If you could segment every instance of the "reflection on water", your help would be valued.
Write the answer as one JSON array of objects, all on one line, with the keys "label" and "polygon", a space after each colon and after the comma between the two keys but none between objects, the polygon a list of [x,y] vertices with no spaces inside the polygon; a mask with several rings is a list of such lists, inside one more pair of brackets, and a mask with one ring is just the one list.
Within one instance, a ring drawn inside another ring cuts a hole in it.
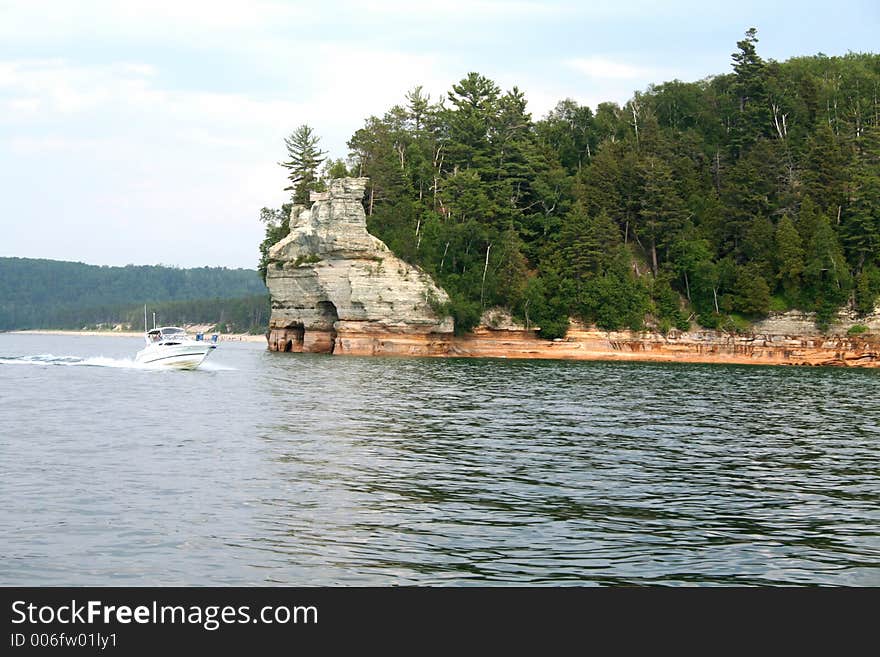
[{"label": "reflection on water", "polygon": [[[119,369],[0,366],[0,490],[3,498],[0,579],[2,584],[731,584],[880,584],[880,413],[875,402],[878,373],[855,370],[468,360],[349,358],[267,353],[258,345],[227,345],[219,348],[214,362],[222,369],[203,372],[156,372]],[[107,338],[68,339],[58,353],[110,357]],[[20,336],[0,336],[0,353],[10,357],[41,353]]]}]

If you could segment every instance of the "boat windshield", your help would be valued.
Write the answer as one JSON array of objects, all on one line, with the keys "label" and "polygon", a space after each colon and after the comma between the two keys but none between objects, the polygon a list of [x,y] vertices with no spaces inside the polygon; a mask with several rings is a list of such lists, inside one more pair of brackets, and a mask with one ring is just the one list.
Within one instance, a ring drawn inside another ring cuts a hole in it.
[{"label": "boat windshield", "polygon": [[165,342],[169,340],[187,340],[187,335],[184,329],[177,327],[162,327],[153,329],[147,332],[147,341],[154,343]]}]

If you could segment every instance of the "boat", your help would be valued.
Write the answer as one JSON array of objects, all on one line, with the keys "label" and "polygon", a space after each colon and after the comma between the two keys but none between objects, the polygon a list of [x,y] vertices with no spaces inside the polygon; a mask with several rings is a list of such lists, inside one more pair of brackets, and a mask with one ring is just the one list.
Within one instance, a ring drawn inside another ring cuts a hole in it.
[{"label": "boat", "polygon": [[192,370],[198,368],[216,347],[217,335],[212,336],[211,342],[201,339],[194,339],[188,335],[184,328],[169,326],[150,329],[145,332],[146,347],[137,352],[135,359],[136,363],[179,369]]}]

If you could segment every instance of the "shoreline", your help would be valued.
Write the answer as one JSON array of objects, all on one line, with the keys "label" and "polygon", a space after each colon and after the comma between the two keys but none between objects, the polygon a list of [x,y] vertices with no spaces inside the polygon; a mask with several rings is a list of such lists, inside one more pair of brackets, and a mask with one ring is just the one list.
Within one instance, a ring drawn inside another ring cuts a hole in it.
[{"label": "shoreline", "polygon": [[[880,368],[880,344],[877,339],[838,336],[770,335],[735,336],[711,332],[665,336],[649,333],[601,331],[594,328],[572,327],[565,339],[549,341],[538,338],[534,331],[496,330],[481,327],[463,336],[376,334],[346,331],[323,340],[316,339],[313,345],[291,340],[286,330],[272,329],[267,347],[271,351],[326,353],[338,356],[402,356],[429,357],[649,362],[793,366],[835,366],[867,368]],[[25,335],[143,338],[142,332],[50,329],[26,329],[2,333]],[[236,334],[219,334],[218,342],[267,343],[266,335]]]},{"label": "shoreline", "polygon": [[384,332],[348,331],[337,333],[278,328],[270,330],[268,350],[279,352],[327,353],[336,356],[395,356],[602,361],[694,363],[727,365],[824,366],[880,368],[880,341],[877,337],[780,335],[734,335],[711,331],[687,333],[671,332],[667,335],[650,332],[608,331],[584,327],[572,327],[565,339],[549,341],[537,337],[534,331],[480,328],[462,336]]},{"label": "shoreline", "polygon": [[[144,332],[119,331],[77,330],[49,329],[24,329],[25,330],[2,331],[0,334],[37,335],[102,337],[107,336],[111,337],[132,338],[143,338]],[[258,335],[246,334],[219,334],[218,342],[266,342],[266,337],[262,334]]]}]

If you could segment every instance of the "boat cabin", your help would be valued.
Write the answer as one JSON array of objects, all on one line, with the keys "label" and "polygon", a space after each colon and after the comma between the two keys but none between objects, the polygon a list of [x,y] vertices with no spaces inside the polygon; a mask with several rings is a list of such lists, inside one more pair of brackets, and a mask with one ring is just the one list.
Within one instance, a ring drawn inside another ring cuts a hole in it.
[{"label": "boat cabin", "polygon": [[184,329],[177,327],[162,327],[160,328],[155,328],[147,332],[147,341],[151,343],[160,343],[168,345],[176,344],[188,338]]}]

